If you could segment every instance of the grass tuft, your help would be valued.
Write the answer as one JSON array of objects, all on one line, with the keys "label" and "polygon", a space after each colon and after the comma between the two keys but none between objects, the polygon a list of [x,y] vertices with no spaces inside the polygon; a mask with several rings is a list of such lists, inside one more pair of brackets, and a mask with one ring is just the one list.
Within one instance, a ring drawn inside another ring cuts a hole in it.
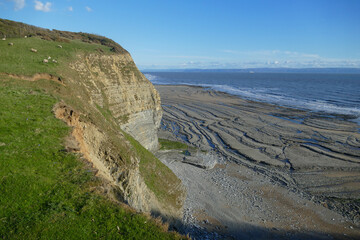
[{"label": "grass tuft", "polygon": [[183,150],[196,149],[193,147],[189,146],[186,144],[181,142],[168,140],[166,139],[159,139],[159,143],[161,147],[160,146],[160,150],[169,150],[173,149],[178,150]]}]

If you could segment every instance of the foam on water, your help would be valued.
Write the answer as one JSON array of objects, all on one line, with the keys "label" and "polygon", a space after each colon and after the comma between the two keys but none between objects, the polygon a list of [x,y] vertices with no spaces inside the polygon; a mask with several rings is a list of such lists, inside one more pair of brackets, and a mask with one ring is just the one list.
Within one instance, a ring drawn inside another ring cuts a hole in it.
[{"label": "foam on water", "polygon": [[208,87],[214,90],[225,92],[231,94],[240,96],[249,99],[253,100],[257,100],[276,104],[286,106],[316,111],[323,112],[339,114],[359,116],[360,118],[360,108],[355,108],[343,107],[328,103],[324,101],[320,100],[302,100],[285,96],[278,95],[273,92],[276,88],[268,89],[240,89],[233,87],[225,85],[216,85],[202,84],[203,87]]},{"label": "foam on water", "polygon": [[157,77],[156,75],[146,74],[144,74],[146,78],[154,84],[157,84],[153,82],[156,81]]}]

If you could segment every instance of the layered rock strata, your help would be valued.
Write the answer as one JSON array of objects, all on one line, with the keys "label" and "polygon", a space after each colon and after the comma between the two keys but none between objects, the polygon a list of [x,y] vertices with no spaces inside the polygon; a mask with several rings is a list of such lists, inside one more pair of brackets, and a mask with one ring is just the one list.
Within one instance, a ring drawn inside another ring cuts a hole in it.
[{"label": "layered rock strata", "polygon": [[[90,162],[96,171],[96,175],[101,178],[106,186],[107,194],[118,201],[127,203],[138,211],[154,213],[161,216],[166,220],[173,224],[182,216],[182,209],[173,206],[165,202],[159,201],[158,197],[151,191],[145,183],[144,179],[141,174],[139,168],[140,159],[134,154],[130,154],[130,162],[124,155],[119,148],[117,140],[125,139],[121,132],[117,133],[121,135],[118,139],[109,137],[109,131],[106,133],[100,128],[94,124],[85,120],[82,120],[81,115],[68,106],[63,101],[54,106],[53,111],[56,117],[64,121],[68,125],[72,127],[71,140],[66,143],[67,150],[69,151],[81,153],[86,160]],[[125,148],[131,149],[130,143],[125,143]],[[184,196],[179,196],[180,206],[182,203]],[[182,191],[183,187],[180,185],[173,187],[178,188]]]},{"label": "layered rock strata", "polygon": [[[72,95],[69,100],[56,106],[54,110],[56,116],[65,121],[68,125],[73,127],[72,135],[79,144],[79,152],[98,170],[97,175],[107,182],[112,192],[111,196],[130,205],[139,211],[154,213],[171,222],[182,217],[182,203],[184,199],[184,191],[180,181],[173,175],[171,180],[167,179],[161,180],[163,186],[154,186],[155,190],[150,187],[147,179],[141,171],[141,166],[151,163],[145,163],[141,165],[141,161],[150,161],[143,160],[141,154],[142,150],[130,143],[128,139],[120,129],[129,134],[148,150],[153,151],[158,148],[158,141],[157,132],[162,116],[162,109],[160,103],[160,96],[153,86],[137,68],[128,52],[119,54],[109,54],[93,53],[87,54],[79,53],[74,61],[69,64],[68,72],[63,72],[64,84],[68,92],[61,95]],[[154,191],[160,190],[165,192],[161,199]],[[160,170],[154,169],[148,169],[158,175]],[[174,199],[172,203],[168,203],[168,198]],[[162,176],[155,176],[156,180]],[[172,174],[169,168],[167,171]],[[158,164],[154,162],[154,166]]]},{"label": "layered rock strata", "polygon": [[149,202],[154,199],[151,193],[147,190],[146,186],[140,176],[137,164],[140,159],[132,159],[133,164],[126,164],[116,150],[116,148],[111,141],[96,125],[80,120],[80,114],[76,112],[64,103],[57,103],[53,109],[55,116],[65,122],[73,128],[71,135],[75,141],[71,147],[74,150],[83,154],[84,158],[91,162],[93,164],[93,168],[97,170],[97,175],[108,181],[113,186],[111,188],[116,191],[118,198],[128,203],[135,208],[141,211],[150,211],[151,209]]},{"label": "layered rock strata", "polygon": [[130,134],[146,148],[151,151],[157,149],[158,145],[157,134],[157,130],[160,124],[162,113],[159,95],[153,86],[137,68],[131,57],[128,53],[111,55],[93,54],[78,57],[79,60],[69,66],[78,73],[84,89],[88,94],[92,104],[102,107],[107,107],[123,130]]}]

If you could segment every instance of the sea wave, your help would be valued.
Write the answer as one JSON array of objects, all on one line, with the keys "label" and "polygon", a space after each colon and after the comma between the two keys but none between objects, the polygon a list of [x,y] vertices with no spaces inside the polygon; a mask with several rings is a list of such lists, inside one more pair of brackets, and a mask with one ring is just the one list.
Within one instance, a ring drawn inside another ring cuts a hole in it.
[{"label": "sea wave", "polygon": [[143,75],[150,81],[155,84],[156,84],[156,83],[152,81],[156,81],[159,77],[155,75],[149,74],[148,75],[147,73]]},{"label": "sea wave", "polygon": [[344,107],[329,103],[325,101],[319,100],[306,100],[282,95],[278,93],[273,92],[274,89],[263,88],[257,89],[243,89],[225,85],[212,85],[204,84],[204,87],[208,87],[214,90],[220,91],[243,97],[252,100],[257,100],[284,106],[292,107],[320,112],[332,113],[339,114],[350,115],[360,117],[360,108],[353,107]]}]

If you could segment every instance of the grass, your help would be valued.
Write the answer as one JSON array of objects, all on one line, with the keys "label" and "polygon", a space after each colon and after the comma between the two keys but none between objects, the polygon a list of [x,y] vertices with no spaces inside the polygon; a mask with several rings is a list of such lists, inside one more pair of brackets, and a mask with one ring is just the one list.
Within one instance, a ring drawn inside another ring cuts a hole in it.
[{"label": "grass", "polygon": [[125,136],[130,143],[140,159],[141,159],[139,168],[141,174],[144,179],[145,183],[151,191],[153,191],[159,200],[163,203],[171,205],[176,208],[180,208],[178,199],[182,194],[182,190],[178,188],[174,188],[181,185],[181,182],[171,170],[165,165],[156,158],[152,153],[147,150],[138,142],[128,134],[124,133]]},{"label": "grass", "polygon": [[[102,54],[113,54],[110,50],[110,48],[102,45],[85,43],[79,40],[73,40],[66,43],[61,43],[53,41],[49,41],[43,40],[37,37],[33,37],[29,38],[18,38],[8,39],[5,41],[0,41],[0,65],[1,72],[25,75],[29,76],[38,73],[47,73],[57,75],[62,71],[60,70],[66,68],[69,61],[75,58],[77,53],[90,52],[97,52],[99,48],[103,51]],[[48,63],[43,63],[43,59],[48,59],[49,55],[52,58]],[[31,48],[37,49],[37,53],[32,52]],[[53,64],[52,59],[54,59],[58,62]],[[9,42],[13,42],[13,46],[8,45]],[[62,45],[62,48],[59,48],[58,45]]]},{"label": "grass", "polygon": [[53,116],[51,109],[58,100],[40,88],[34,87],[19,86],[0,79],[0,197],[0,238],[5,239],[174,239],[182,237],[173,233],[164,232],[155,222],[142,215],[124,209],[90,190],[101,183],[94,176],[75,155],[65,152],[62,143],[64,137],[69,134],[70,129],[64,123]]},{"label": "grass", "polygon": [[112,117],[112,115],[109,109],[104,107],[102,107],[96,104],[97,109],[99,110],[102,115],[106,120],[111,121]]},{"label": "grass", "polygon": [[13,21],[0,18],[0,37],[2,38],[6,36],[8,38],[24,38],[25,36],[30,37],[38,37],[47,41],[68,42],[71,40],[77,40],[88,43],[93,43],[98,44],[109,47],[112,52],[117,53],[126,53],[128,52],[118,44],[112,40],[108,38],[96,34],[92,34],[80,32],[77,33],[73,32],[55,30],[51,30]]},{"label": "grass", "polygon": [[165,139],[159,139],[159,143],[161,147],[160,146],[160,150],[173,150],[171,149],[178,150],[183,150],[196,149],[193,147],[189,146],[184,143],[179,142],[177,141],[173,141]]},{"label": "grass", "polygon": [[[121,154],[122,158],[129,164],[131,164],[130,158],[136,157],[140,160],[139,165],[140,175],[142,176],[147,187],[153,192],[160,202],[173,208],[178,209],[182,207],[179,201],[183,194],[182,190],[178,188],[181,184],[181,182],[171,170],[164,164],[160,161],[149,151],[130,135],[125,132],[118,126],[114,126],[116,131],[107,130],[107,135],[110,139],[114,139],[113,144],[120,143],[119,134],[120,131],[130,144],[130,149],[118,144],[116,147]],[[96,107],[108,123],[100,122],[102,118],[96,117],[95,120],[99,123],[96,125],[106,125],[114,122],[114,118],[109,110],[106,106],[102,107],[97,105]],[[128,115],[125,115],[121,118],[124,123],[127,121]]]}]

